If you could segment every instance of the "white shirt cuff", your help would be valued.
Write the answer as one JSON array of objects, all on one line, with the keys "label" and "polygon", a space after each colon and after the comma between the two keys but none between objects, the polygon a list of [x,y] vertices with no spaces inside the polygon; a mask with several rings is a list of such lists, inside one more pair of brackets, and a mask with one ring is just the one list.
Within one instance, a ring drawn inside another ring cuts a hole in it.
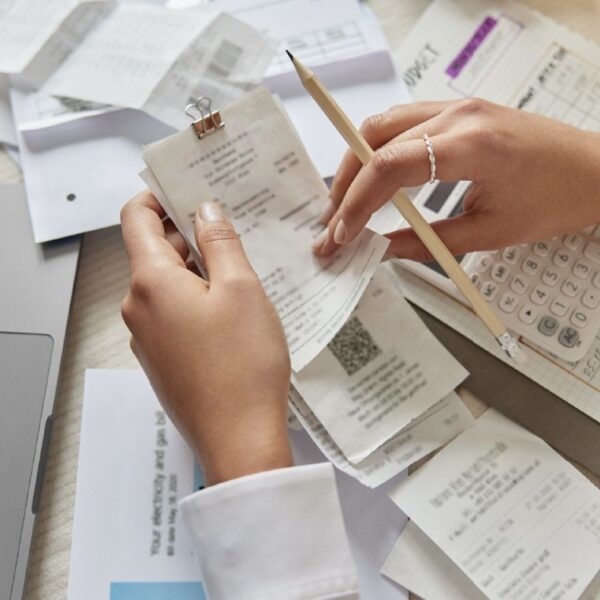
[{"label": "white shirt cuff", "polygon": [[285,598],[289,600],[358,598],[358,585],[341,512],[333,468],[328,462],[268,471],[233,480],[205,489],[183,499],[180,504],[183,519],[191,535],[194,548],[199,558],[205,587],[210,600],[271,600]]}]

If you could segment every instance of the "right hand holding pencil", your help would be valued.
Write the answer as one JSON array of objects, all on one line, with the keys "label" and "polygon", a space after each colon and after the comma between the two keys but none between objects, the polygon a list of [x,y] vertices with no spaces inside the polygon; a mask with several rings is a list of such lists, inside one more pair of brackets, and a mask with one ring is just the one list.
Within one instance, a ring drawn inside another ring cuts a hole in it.
[{"label": "right hand holding pencil", "polygon": [[[328,225],[329,237],[314,252],[319,255],[329,255],[340,245],[352,241],[365,226],[372,213],[384,205],[398,188],[424,184],[430,179],[430,166],[423,133],[430,137],[437,163],[437,178],[443,181],[469,180],[473,182],[464,200],[464,214],[436,222],[433,227],[454,255],[471,251],[492,249],[550,238],[560,234],[579,231],[589,225],[600,223],[600,134],[584,131],[541,116],[498,105],[479,99],[456,101],[422,102],[394,107],[365,121],[360,131],[377,153],[365,168],[351,151],[347,152],[335,176],[330,193],[330,203],[323,212],[323,221]],[[391,240],[388,256],[428,262],[432,258],[412,230],[403,229],[387,235]]]}]

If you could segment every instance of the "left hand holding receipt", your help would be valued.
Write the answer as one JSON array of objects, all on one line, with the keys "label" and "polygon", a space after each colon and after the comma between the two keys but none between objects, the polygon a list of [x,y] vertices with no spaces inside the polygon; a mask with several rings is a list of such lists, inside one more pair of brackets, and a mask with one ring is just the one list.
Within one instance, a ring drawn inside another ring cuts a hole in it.
[{"label": "left hand holding receipt", "polygon": [[195,235],[210,276],[210,284],[187,268],[188,249],[183,239],[170,221],[163,221],[164,211],[150,192],[142,192],[124,207],[121,214],[123,234],[131,268],[131,287],[122,305],[123,317],[132,334],[131,345],[167,413],[183,434],[201,462],[206,483],[210,485],[252,473],[290,466],[292,461],[287,434],[287,400],[290,377],[289,354],[279,317],[247,260],[243,247],[233,227],[215,203],[203,203],[196,217]]}]

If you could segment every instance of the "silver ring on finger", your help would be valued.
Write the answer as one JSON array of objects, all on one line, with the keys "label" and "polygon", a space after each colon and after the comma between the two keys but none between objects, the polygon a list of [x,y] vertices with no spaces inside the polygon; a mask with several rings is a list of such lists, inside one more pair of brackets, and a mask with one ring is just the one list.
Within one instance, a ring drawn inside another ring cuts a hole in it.
[{"label": "silver ring on finger", "polygon": [[428,154],[430,166],[430,176],[429,183],[432,184],[436,182],[436,159],[432,144],[430,139],[427,133],[423,133],[423,139],[425,143]]}]

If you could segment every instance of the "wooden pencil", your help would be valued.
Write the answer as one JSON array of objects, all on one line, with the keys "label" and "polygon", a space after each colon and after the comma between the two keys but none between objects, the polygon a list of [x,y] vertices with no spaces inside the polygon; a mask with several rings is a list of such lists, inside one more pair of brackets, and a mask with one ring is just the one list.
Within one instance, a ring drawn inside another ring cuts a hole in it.
[{"label": "wooden pencil", "polygon": [[[444,270],[503,349],[510,357],[520,361],[525,360],[525,355],[512,335],[493,309],[485,300],[449,250],[401,188],[393,196],[391,201],[406,220],[432,256]],[[304,87],[343,137],[364,166],[374,156],[374,151],[313,72],[304,65],[288,51],[286,51],[292,62]]]}]

